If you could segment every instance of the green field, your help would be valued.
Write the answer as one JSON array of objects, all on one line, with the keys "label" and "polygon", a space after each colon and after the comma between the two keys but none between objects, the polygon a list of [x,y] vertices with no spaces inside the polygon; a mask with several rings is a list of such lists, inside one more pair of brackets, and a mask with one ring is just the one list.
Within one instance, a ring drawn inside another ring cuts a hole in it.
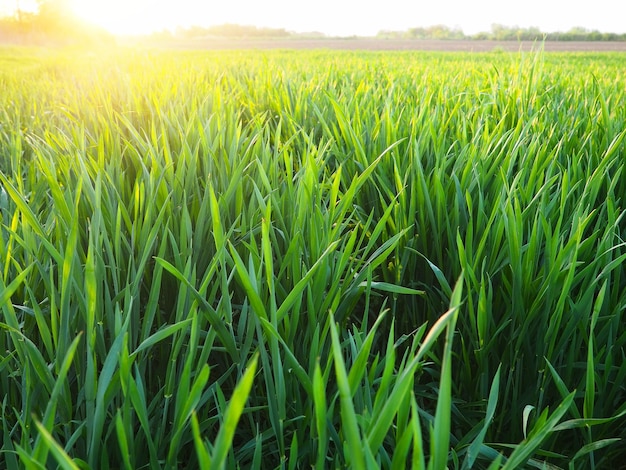
[{"label": "green field", "polygon": [[626,81],[624,53],[458,53],[307,51],[158,52],[120,49],[96,52],[4,48],[0,53],[0,468],[356,468],[475,469],[492,468],[618,468],[626,459],[626,221]]}]

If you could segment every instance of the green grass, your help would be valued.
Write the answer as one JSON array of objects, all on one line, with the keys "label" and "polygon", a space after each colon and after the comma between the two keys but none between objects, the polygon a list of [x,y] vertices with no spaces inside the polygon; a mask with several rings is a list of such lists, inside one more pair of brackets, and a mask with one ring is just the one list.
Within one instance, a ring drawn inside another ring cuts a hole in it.
[{"label": "green grass", "polygon": [[0,61],[0,387],[3,468],[287,468],[613,468],[623,462],[626,421],[625,242],[626,83],[623,54],[502,54],[303,52],[169,52],[114,50],[95,53],[6,49]]}]

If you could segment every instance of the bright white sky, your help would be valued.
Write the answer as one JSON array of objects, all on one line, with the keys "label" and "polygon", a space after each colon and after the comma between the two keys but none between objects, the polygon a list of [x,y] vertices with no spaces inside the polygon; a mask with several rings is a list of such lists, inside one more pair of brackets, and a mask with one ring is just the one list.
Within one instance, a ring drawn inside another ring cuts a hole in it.
[{"label": "bright white sky", "polygon": [[[535,26],[544,32],[565,31],[576,26],[608,32],[626,33],[625,0],[519,0],[515,1],[501,0],[68,0],[80,16],[103,26],[114,33],[141,33],[192,25],[206,26],[227,23],[282,28],[298,32],[318,31],[331,35],[374,35],[381,30],[405,30],[411,27],[444,24],[450,27],[458,27],[468,34],[490,30],[492,24],[526,27]],[[34,4],[34,0],[0,0],[0,10],[6,11],[18,4],[25,10]]]}]

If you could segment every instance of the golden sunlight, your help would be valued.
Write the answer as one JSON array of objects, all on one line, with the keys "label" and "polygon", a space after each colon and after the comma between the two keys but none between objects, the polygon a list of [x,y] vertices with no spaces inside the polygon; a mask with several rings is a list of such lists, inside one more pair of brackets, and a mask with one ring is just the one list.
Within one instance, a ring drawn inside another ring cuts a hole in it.
[{"label": "golden sunlight", "polygon": [[[224,24],[254,25],[259,27],[282,28],[300,32],[322,31],[328,34],[341,34],[342,30],[348,30],[346,34],[362,33],[365,24],[375,34],[375,26],[371,9],[377,4],[375,0],[350,0],[360,2],[359,6],[369,1],[370,10],[360,12],[368,18],[355,17],[354,11],[358,13],[361,9],[354,10],[348,1],[334,16],[326,14],[337,4],[337,0],[319,0],[315,8],[311,9],[307,0],[239,0],[235,1],[215,0],[58,0],[67,2],[77,16],[88,22],[101,27],[115,34],[143,34],[181,27],[199,26],[203,27]],[[352,30],[346,19],[354,16]]]},{"label": "golden sunlight", "polygon": [[184,16],[189,16],[189,4],[194,2],[180,2],[152,0],[70,0],[72,8],[76,15],[88,22],[99,26],[115,34],[143,34],[166,29],[172,29],[179,25],[183,25],[190,21]]}]

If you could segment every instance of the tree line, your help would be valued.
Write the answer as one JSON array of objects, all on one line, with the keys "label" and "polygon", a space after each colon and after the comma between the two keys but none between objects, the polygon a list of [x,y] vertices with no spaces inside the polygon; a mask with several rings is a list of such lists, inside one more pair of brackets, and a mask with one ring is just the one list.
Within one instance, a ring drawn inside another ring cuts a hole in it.
[{"label": "tree line", "polygon": [[626,33],[622,34],[601,32],[597,30],[591,30],[581,27],[575,27],[565,32],[556,32],[544,33],[536,27],[521,28],[516,26],[510,27],[498,24],[493,24],[489,32],[484,32],[468,35],[458,28],[451,28],[445,25],[437,25],[426,27],[417,27],[402,31],[380,31],[376,37],[388,39],[404,39],[459,40],[486,40],[509,41],[626,41]]},{"label": "tree line", "polygon": [[[0,19],[0,41],[36,43],[53,41],[58,42],[77,42],[109,40],[113,37],[102,29],[86,23],[75,16],[70,9],[66,0],[38,0],[38,10],[34,12],[25,12],[18,8],[14,14]],[[564,32],[544,33],[535,27],[523,28],[494,24],[489,32],[466,35],[461,29],[440,25],[425,27],[416,27],[403,31],[379,31],[377,38],[392,39],[478,40],[522,41],[626,41],[626,34],[608,33],[576,27]],[[324,38],[324,34],[318,32],[304,33],[295,33],[282,28],[267,28],[234,24],[225,24],[208,27],[196,26],[155,33],[154,36],[164,39],[232,38]]]}]

